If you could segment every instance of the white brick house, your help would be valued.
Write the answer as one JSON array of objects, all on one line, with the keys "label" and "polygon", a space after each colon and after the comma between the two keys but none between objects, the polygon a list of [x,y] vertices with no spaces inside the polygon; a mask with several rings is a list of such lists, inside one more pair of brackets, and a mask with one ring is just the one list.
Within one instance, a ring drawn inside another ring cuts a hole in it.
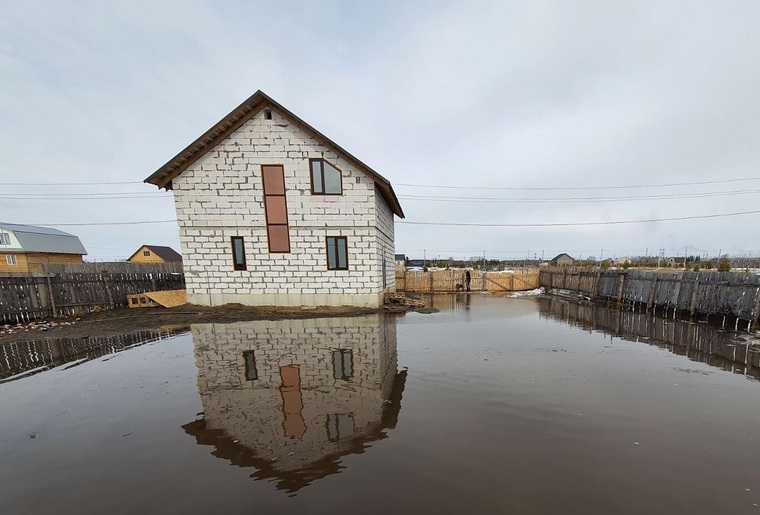
[{"label": "white brick house", "polygon": [[259,90],[144,181],[173,191],[189,302],[202,305],[237,303],[249,305],[348,305],[375,307],[381,305],[383,292],[394,289],[394,214],[403,218],[403,212],[389,181]]}]

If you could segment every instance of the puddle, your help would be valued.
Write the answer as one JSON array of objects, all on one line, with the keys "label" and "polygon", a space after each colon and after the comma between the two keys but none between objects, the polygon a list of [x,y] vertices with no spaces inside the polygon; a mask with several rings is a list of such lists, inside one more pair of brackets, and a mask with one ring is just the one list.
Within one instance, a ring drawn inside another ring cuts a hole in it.
[{"label": "puddle", "polygon": [[753,352],[747,353],[746,340],[701,324],[689,324],[542,297],[509,298],[490,295],[436,295],[428,301],[439,313],[200,324],[183,333],[136,332],[104,339],[67,341],[20,341],[0,350],[0,371],[5,379],[32,370],[36,373],[0,385],[0,495],[3,513],[67,514],[134,513],[330,513],[351,510],[378,513],[752,513],[760,499],[758,384]]}]

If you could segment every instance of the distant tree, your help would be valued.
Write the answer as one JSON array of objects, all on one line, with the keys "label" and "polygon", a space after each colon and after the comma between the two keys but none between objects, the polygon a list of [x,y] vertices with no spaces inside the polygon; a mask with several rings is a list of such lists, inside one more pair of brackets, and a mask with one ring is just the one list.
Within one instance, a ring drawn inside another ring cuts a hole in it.
[{"label": "distant tree", "polygon": [[629,261],[626,261],[622,264],[622,268],[626,270],[631,267],[631,263]]},{"label": "distant tree", "polygon": [[718,267],[718,271],[722,272],[726,272],[731,270],[731,264],[728,258],[727,257],[723,257],[719,260]]},{"label": "distant tree", "polygon": [[611,264],[610,259],[609,261],[608,259],[601,262],[601,267],[604,271],[605,270],[609,269]]}]

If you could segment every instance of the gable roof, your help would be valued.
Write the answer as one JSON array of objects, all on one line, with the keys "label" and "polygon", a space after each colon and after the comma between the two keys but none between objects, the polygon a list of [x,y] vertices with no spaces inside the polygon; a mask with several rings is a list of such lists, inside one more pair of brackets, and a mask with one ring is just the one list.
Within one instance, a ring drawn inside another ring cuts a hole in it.
[{"label": "gable roof", "polygon": [[66,254],[85,255],[88,253],[77,236],[53,228],[0,222],[0,230],[12,232],[18,241],[20,246],[2,247],[5,250],[23,252],[56,253]]},{"label": "gable roof", "polygon": [[556,261],[562,257],[565,256],[569,258],[574,261],[575,259],[567,253],[560,253],[551,260],[551,262],[555,262]]},{"label": "gable roof", "polygon": [[157,255],[167,262],[182,262],[182,256],[172,248],[167,246],[160,246],[144,244],[139,247],[129,258],[127,258],[128,261],[138,253],[141,249],[146,248],[153,252],[153,253]]},{"label": "gable roof", "polygon": [[148,177],[143,181],[162,188],[171,189],[171,181],[220,142],[241,126],[266,105],[279,111],[334,148],[357,165],[372,178],[391,209],[399,218],[404,218],[404,213],[389,181],[343,148],[260,90],[257,91]]}]

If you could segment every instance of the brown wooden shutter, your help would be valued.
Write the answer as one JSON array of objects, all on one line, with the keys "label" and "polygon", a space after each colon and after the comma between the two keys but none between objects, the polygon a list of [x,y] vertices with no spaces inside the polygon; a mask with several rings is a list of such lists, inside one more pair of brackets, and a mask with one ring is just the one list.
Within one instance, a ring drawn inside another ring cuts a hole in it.
[{"label": "brown wooden shutter", "polygon": [[283,165],[262,165],[262,172],[264,195],[265,214],[267,226],[268,245],[270,253],[289,253],[290,251],[286,195],[285,194],[284,169]]}]

